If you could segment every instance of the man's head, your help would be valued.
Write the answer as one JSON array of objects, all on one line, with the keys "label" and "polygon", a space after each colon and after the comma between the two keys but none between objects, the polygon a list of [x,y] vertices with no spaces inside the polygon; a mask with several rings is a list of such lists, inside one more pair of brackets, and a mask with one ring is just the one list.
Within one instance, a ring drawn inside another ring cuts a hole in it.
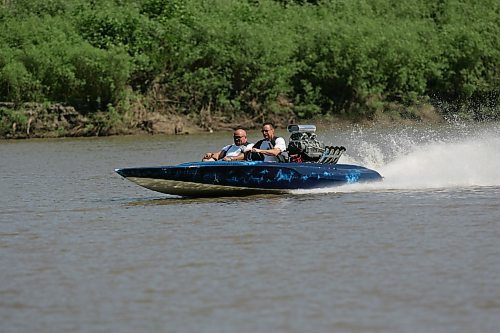
[{"label": "man's head", "polygon": [[240,128],[238,128],[234,131],[233,135],[234,143],[239,146],[247,143],[247,136],[246,131]]},{"label": "man's head", "polygon": [[274,136],[274,127],[272,123],[264,123],[262,127],[262,132],[264,139],[269,140],[271,140]]}]

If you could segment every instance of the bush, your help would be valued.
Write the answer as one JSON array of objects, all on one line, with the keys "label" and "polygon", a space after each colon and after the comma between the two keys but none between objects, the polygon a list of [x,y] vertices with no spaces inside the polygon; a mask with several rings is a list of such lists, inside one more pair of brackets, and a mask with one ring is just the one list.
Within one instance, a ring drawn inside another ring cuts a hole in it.
[{"label": "bush", "polygon": [[25,115],[15,110],[3,107],[0,107],[0,136],[6,136],[9,134],[13,134],[17,131],[26,131],[28,121]]},{"label": "bush", "polygon": [[244,115],[252,119],[269,111],[289,113],[303,117],[345,112],[369,118],[374,111],[373,103],[411,105],[430,99],[457,106],[449,110],[458,110],[465,105],[475,105],[491,117],[500,94],[500,59],[499,2],[491,0],[466,1],[462,0],[397,2],[386,0],[319,1],[279,0],[200,1],[196,0],[106,0],[98,1],[76,0],[16,0],[0,7],[0,99],[6,101],[52,101],[84,106],[91,111],[108,111],[107,105],[119,106],[127,88],[151,98],[155,104],[186,113],[196,113],[203,109],[218,112],[229,118]]},{"label": "bush", "polygon": [[124,51],[116,47],[108,50],[104,50],[93,47],[83,40],[70,25],[60,18],[29,16],[22,21],[9,20],[4,23],[5,28],[0,36],[6,46],[0,53],[0,64],[4,64],[0,70],[0,95],[4,101],[23,102],[35,101],[40,102],[46,101],[63,102],[92,107],[94,109],[116,102],[128,82],[131,70],[130,60]]}]

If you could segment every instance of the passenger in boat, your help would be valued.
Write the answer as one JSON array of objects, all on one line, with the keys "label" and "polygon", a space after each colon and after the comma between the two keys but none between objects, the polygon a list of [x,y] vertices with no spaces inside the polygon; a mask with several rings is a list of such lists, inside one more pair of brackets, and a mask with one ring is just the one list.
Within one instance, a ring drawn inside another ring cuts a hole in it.
[{"label": "passenger in boat", "polygon": [[272,123],[267,122],[262,125],[262,129],[263,139],[255,143],[252,148],[247,150],[245,156],[247,160],[273,162],[278,162],[283,160],[283,155],[281,154],[287,150],[286,143],[284,138],[275,136],[275,129]]},{"label": "passenger in boat", "polygon": [[254,145],[247,142],[247,135],[245,130],[241,128],[234,129],[233,136],[234,144],[228,145],[224,147],[218,152],[209,152],[204,155],[202,161],[216,161],[220,160],[227,161],[232,161],[243,160],[245,155],[244,154],[245,151],[250,149]]}]

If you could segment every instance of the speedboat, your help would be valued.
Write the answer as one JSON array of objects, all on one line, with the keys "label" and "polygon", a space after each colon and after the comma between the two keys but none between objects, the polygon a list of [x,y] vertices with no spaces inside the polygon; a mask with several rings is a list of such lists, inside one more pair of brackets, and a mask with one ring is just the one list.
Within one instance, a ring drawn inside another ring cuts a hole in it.
[{"label": "speedboat", "polygon": [[289,125],[288,130],[292,133],[288,149],[288,155],[284,162],[244,161],[189,162],[171,166],[160,166],[114,169],[119,175],[141,186],[161,193],[191,197],[226,196],[272,193],[276,194],[289,193],[295,190],[326,188],[348,184],[379,181],[383,179],[378,172],[361,166],[337,163],[345,147],[329,147],[318,141],[314,133],[316,129],[314,125]]}]

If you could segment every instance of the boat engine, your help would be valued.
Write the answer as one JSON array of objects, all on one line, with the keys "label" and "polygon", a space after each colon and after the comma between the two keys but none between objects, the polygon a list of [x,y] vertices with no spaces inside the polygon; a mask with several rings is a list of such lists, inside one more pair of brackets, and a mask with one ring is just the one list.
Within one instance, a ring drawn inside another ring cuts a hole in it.
[{"label": "boat engine", "polygon": [[310,162],[336,164],[345,149],[344,147],[325,146],[325,144],[317,139],[316,133],[316,125],[294,125],[296,124],[287,126],[287,131],[291,133],[289,143],[287,149],[290,161],[301,162]]},{"label": "boat engine", "polygon": [[312,125],[289,125],[287,128],[289,133],[291,133],[287,150],[290,157],[294,155],[299,155],[303,161],[317,161],[322,155],[325,149],[325,145],[317,139],[316,132],[316,126]]}]

